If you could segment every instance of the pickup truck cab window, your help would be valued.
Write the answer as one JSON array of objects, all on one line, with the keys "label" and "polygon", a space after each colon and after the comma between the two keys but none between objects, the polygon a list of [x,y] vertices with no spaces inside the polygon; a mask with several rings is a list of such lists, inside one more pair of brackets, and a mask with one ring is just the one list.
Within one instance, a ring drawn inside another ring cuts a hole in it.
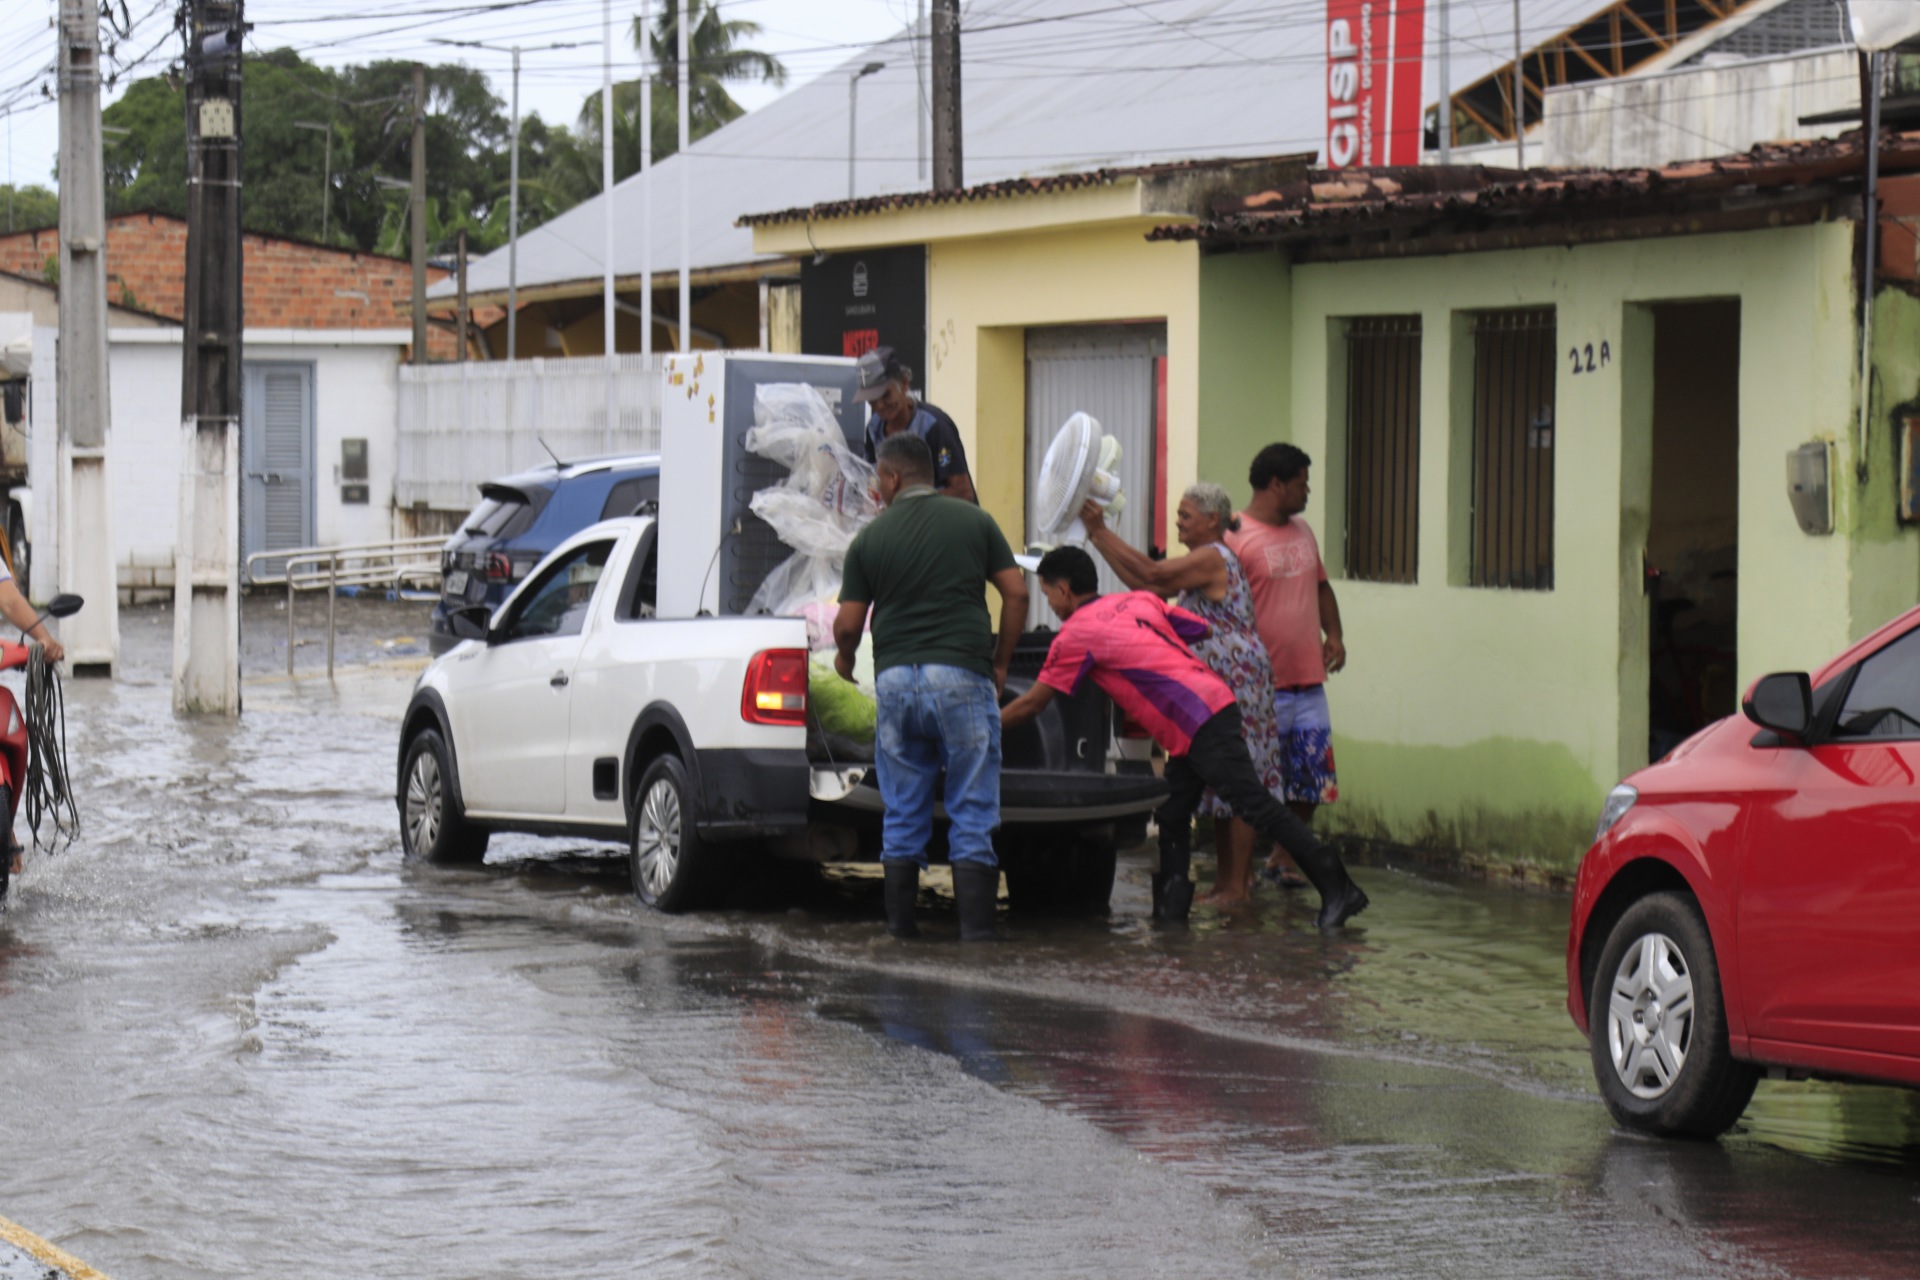
[{"label": "pickup truck cab window", "polygon": [[656,616],[658,569],[657,525],[651,525],[642,532],[619,596],[616,620],[622,622],[649,620]]},{"label": "pickup truck cab window", "polygon": [[582,631],[590,604],[614,544],[609,540],[585,544],[547,568],[529,589],[504,628],[503,640],[510,642],[523,639],[578,635]]}]

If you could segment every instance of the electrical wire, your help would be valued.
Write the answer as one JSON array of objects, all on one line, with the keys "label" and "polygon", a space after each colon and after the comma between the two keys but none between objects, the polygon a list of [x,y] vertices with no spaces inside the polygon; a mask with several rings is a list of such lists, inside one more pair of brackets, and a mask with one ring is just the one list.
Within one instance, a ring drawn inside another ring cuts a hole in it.
[{"label": "electrical wire", "polygon": [[28,744],[28,760],[21,804],[37,850],[43,845],[40,829],[43,821],[50,821],[53,829],[45,843],[50,852],[57,852],[78,837],[80,819],[70,783],[63,687],[54,664],[47,662],[42,645],[30,646],[25,695],[25,721]]}]

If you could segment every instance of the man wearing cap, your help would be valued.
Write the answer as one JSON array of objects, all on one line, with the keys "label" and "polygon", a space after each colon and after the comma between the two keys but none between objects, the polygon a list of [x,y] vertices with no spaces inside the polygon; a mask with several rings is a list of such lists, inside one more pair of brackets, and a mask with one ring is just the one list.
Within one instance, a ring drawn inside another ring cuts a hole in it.
[{"label": "man wearing cap", "polygon": [[936,491],[978,504],[965,452],[956,424],[943,410],[914,398],[911,391],[912,369],[900,363],[891,347],[878,347],[859,357],[857,400],[872,407],[864,443],[866,461],[876,464],[879,442],[908,430],[925,441],[934,460]]}]

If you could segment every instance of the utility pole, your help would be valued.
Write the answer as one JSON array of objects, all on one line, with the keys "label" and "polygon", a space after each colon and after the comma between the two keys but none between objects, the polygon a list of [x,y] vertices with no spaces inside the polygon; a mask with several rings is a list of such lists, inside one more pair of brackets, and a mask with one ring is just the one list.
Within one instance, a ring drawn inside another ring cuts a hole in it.
[{"label": "utility pole", "polygon": [[603,0],[602,170],[603,214],[603,319],[604,407],[603,449],[611,453],[618,423],[617,368],[617,330],[614,257],[615,249],[614,134],[616,121],[613,97],[611,0]]},{"label": "utility pole", "polygon": [[690,189],[691,185],[690,118],[689,12],[699,0],[671,0],[676,4],[678,151],[680,182],[680,233],[681,249],[678,287],[679,351],[684,353],[692,350],[690,275]]},{"label": "utility pole", "polygon": [[651,171],[652,79],[650,74],[651,42],[651,0],[642,0],[640,54],[641,65],[639,78],[641,151],[640,156],[640,182],[642,202],[641,235],[641,351],[650,371],[653,351],[653,327],[654,305],[651,265],[652,233]]},{"label": "utility pole", "polygon": [[1513,110],[1514,132],[1517,146],[1518,168],[1522,170],[1526,169],[1526,154],[1524,109],[1525,105],[1523,43],[1519,0],[1514,0],[1514,43]]},{"label": "utility pole", "polygon": [[466,230],[463,226],[458,233],[456,253],[457,261],[457,347],[456,360],[463,363],[468,359],[469,314],[467,280],[468,254]]},{"label": "utility pole", "polygon": [[99,17],[95,0],[61,0],[59,23],[60,153],[60,252],[58,383],[58,473],[54,478],[59,588],[83,594],[94,607],[64,627],[71,669],[112,676],[118,658],[117,581],[111,523],[112,499],[108,473],[109,415],[107,353],[104,188],[100,108]]},{"label": "utility pole", "polygon": [[873,60],[849,76],[849,103],[848,114],[849,136],[848,159],[848,200],[855,198],[855,170],[857,150],[857,116],[858,84],[861,79],[884,69],[884,64]]},{"label": "utility pole", "polygon": [[937,191],[959,190],[963,185],[960,23],[959,0],[933,0],[931,55],[933,130],[933,189]]},{"label": "utility pole", "polygon": [[1438,105],[1439,161],[1442,166],[1450,165],[1453,136],[1450,77],[1450,0],[1438,0],[1438,61],[1439,101]]},{"label": "utility pole", "polygon": [[240,44],[245,31],[244,0],[189,0],[186,23],[187,238],[183,348],[183,466],[176,566],[173,701],[176,711],[239,715],[242,705],[239,664],[243,347],[242,237],[240,224],[242,157]]},{"label": "utility pole", "polygon": [[512,46],[512,148],[510,160],[509,275],[509,306],[507,320],[507,358],[510,363],[517,358],[517,247],[519,208],[520,118],[519,110],[520,46]]},{"label": "utility pole", "polygon": [[415,63],[413,70],[413,113],[411,139],[411,189],[409,210],[412,266],[412,358],[415,364],[428,363],[426,303],[425,132],[425,70],[423,64]]},{"label": "utility pole", "polygon": [[928,103],[925,70],[927,57],[921,43],[926,39],[927,23],[926,0],[917,0],[917,10],[910,47],[913,53],[916,91],[915,103],[917,155],[916,179],[923,182],[928,179]]},{"label": "utility pole", "polygon": [[322,243],[327,243],[330,219],[330,188],[332,123],[322,124],[314,122],[294,121],[294,127],[310,131],[319,131],[325,135],[323,169],[323,208]]}]

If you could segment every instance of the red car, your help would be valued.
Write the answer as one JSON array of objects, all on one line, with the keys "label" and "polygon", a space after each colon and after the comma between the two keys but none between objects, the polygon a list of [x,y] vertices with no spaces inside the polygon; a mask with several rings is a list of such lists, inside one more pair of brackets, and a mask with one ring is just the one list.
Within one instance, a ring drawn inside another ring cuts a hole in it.
[{"label": "red car", "polygon": [[1756,682],[1742,702],[1743,715],[1713,724],[1612,790],[1576,880],[1567,955],[1569,1012],[1589,1038],[1597,1083],[1613,1116],[1627,1126],[1653,1133],[1713,1137],[1735,1123],[1764,1071],[1920,1085],[1920,608],[1875,631],[1816,673],[1771,674]]}]

